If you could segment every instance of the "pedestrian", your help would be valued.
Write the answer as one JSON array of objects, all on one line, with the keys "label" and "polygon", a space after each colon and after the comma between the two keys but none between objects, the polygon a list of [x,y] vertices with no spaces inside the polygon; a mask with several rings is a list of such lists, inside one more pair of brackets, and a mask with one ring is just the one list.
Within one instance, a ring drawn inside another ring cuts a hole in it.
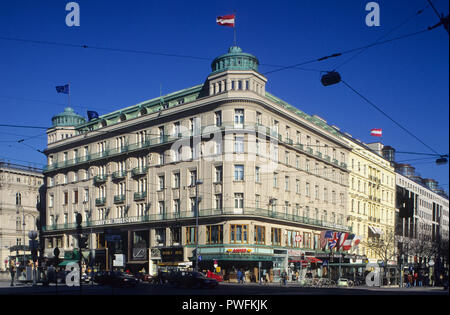
[{"label": "pedestrian", "polygon": [[283,285],[286,285],[287,283],[287,275],[286,271],[283,271],[281,275]]},{"label": "pedestrian", "polygon": [[241,283],[242,279],[242,274],[241,270],[238,270],[237,273],[237,278],[239,285]]},{"label": "pedestrian", "polygon": [[412,287],[413,285],[413,276],[412,274],[408,274],[408,287]]},{"label": "pedestrian", "polygon": [[261,283],[265,283],[266,281],[265,282],[266,276],[266,272],[265,268],[262,272],[261,278],[260,281]]},{"label": "pedestrian", "polygon": [[418,284],[418,275],[417,270],[414,274],[414,286],[415,288]]},{"label": "pedestrian", "polygon": [[423,285],[423,278],[422,274],[419,274],[418,277],[418,283],[419,287],[422,287]]},{"label": "pedestrian", "polygon": [[11,265],[10,270],[11,279],[11,283],[10,286],[14,286],[14,282],[15,274],[15,272],[16,274],[15,269],[13,265]]}]

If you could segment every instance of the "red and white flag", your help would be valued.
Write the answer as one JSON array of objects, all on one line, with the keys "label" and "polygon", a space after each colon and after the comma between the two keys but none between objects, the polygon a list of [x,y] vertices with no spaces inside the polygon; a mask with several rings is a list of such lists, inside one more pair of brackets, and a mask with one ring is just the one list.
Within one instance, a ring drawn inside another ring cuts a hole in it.
[{"label": "red and white flag", "polygon": [[230,14],[232,15],[226,15],[217,17],[216,21],[218,25],[221,25],[230,27],[234,27],[235,25],[235,14]]},{"label": "red and white flag", "polygon": [[382,129],[371,129],[371,136],[380,137],[382,137]]},{"label": "red and white flag", "polygon": [[358,235],[356,236],[355,236],[354,240],[353,238],[354,242],[353,247],[356,247],[360,244],[362,237]]},{"label": "red and white flag", "polygon": [[348,236],[344,242],[342,246],[342,250],[346,251],[350,250],[351,246],[351,244],[354,238],[355,238],[355,234],[352,234],[348,235]]}]

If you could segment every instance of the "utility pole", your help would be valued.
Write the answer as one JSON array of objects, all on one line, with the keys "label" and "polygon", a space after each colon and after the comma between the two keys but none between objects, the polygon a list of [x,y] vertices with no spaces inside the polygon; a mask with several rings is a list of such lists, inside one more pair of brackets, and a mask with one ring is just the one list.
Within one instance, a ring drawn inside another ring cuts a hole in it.
[{"label": "utility pole", "polygon": [[195,208],[196,214],[196,251],[195,249],[196,255],[196,260],[195,271],[198,272],[199,256],[199,252],[198,254],[199,246],[198,248],[199,242],[199,226],[198,222],[199,218],[199,203],[198,186],[202,184],[204,182],[196,178],[195,184],[196,188],[196,204]]},{"label": "utility pole", "polygon": [[79,265],[79,278],[80,296],[82,293],[82,255],[81,251],[82,247],[81,243],[82,241],[81,237],[82,229],[81,225],[82,221],[82,217],[81,213],[77,213],[76,217],[77,231],[78,237]]}]

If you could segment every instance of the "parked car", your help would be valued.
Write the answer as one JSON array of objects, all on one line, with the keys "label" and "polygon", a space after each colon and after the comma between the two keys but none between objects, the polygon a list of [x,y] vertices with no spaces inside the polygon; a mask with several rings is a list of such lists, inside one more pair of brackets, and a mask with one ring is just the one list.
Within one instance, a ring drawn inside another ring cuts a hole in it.
[{"label": "parked car", "polygon": [[337,282],[337,285],[343,287],[349,287],[349,280],[345,278],[339,278]]},{"label": "parked car", "polygon": [[204,288],[214,288],[218,285],[218,281],[215,279],[209,278],[207,277],[203,274],[199,272],[190,271],[188,272],[183,272],[182,276],[180,280],[180,284],[189,288],[195,287]]},{"label": "parked car", "polygon": [[97,273],[94,277],[94,282],[99,284],[100,285],[122,286],[136,286],[139,282],[139,280],[134,276],[130,274],[125,273],[116,271],[105,271]]},{"label": "parked car", "polygon": [[218,282],[222,282],[224,281],[223,277],[217,274],[210,271],[208,271],[206,276],[208,277],[206,278],[209,278],[217,280]]},{"label": "parked car", "polygon": [[139,281],[136,277],[131,274],[124,273],[120,272],[114,272],[110,278],[109,281],[110,285],[117,287],[124,287],[129,286],[134,287],[138,285]]}]

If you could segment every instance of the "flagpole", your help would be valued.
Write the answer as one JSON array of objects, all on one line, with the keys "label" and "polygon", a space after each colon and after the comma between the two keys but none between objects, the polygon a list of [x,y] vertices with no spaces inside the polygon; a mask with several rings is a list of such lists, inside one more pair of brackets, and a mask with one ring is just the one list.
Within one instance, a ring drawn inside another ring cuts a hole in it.
[{"label": "flagpole", "polygon": [[234,28],[233,26],[234,32],[234,46],[237,46],[236,35],[236,10],[234,10],[235,15],[234,20]]},{"label": "flagpole", "polygon": [[68,84],[68,105],[70,108],[70,81]]}]

